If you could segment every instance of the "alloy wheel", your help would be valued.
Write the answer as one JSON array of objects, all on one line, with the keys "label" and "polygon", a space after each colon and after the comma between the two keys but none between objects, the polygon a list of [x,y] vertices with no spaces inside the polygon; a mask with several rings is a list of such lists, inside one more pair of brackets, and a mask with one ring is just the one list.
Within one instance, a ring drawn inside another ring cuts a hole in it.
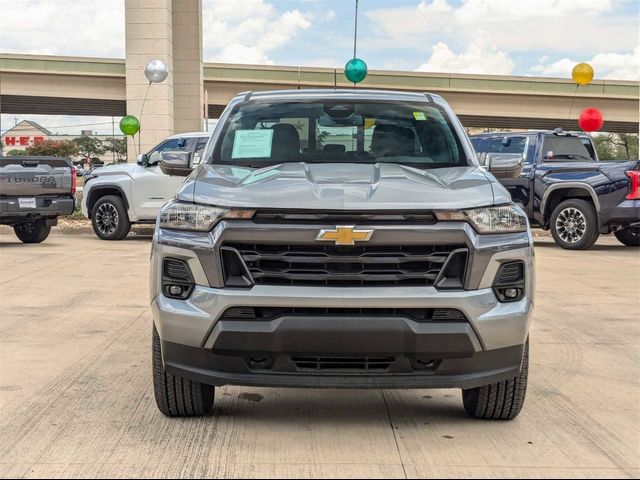
[{"label": "alloy wheel", "polygon": [[96,224],[101,233],[105,235],[110,235],[114,233],[118,225],[119,217],[117,210],[113,204],[109,203],[104,203],[98,207],[96,214]]},{"label": "alloy wheel", "polygon": [[559,236],[564,242],[571,243],[578,243],[584,236],[587,228],[586,219],[583,213],[579,210],[573,207],[568,207],[561,211],[558,216],[555,223],[556,231]]}]

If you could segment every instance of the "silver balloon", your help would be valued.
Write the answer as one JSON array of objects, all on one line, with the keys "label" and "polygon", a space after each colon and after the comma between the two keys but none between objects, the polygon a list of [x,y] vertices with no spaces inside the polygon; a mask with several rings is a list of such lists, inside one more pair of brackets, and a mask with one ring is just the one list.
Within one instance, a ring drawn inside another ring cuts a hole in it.
[{"label": "silver balloon", "polygon": [[169,72],[167,66],[162,60],[158,59],[152,59],[146,64],[144,72],[146,77],[150,82],[155,83],[160,83],[164,81],[167,77]]}]

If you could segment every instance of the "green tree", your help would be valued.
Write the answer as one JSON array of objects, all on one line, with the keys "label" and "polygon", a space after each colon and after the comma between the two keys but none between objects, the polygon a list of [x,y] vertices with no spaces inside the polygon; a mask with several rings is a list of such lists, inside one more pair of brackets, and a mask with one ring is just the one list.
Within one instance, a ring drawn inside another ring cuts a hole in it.
[{"label": "green tree", "polygon": [[5,154],[8,156],[23,156],[27,155],[27,152],[25,150],[17,149],[12,149]]},{"label": "green tree", "polygon": [[78,155],[79,151],[76,143],[70,140],[63,141],[51,140],[46,140],[43,142],[37,143],[26,148],[26,152],[28,155],[39,156],[49,156],[68,157]]},{"label": "green tree", "polygon": [[85,135],[76,138],[72,141],[77,145],[79,154],[84,158],[89,159],[100,156],[105,153],[105,149],[103,145],[101,140],[91,136]]},{"label": "green tree", "polygon": [[620,134],[608,133],[610,134],[597,135],[593,137],[597,152],[600,160],[617,160],[638,159],[638,134]]},{"label": "green tree", "polygon": [[125,137],[119,138],[115,137],[111,137],[106,139],[103,143],[106,151],[115,153],[117,162],[122,162],[126,160],[127,152],[127,141]]}]

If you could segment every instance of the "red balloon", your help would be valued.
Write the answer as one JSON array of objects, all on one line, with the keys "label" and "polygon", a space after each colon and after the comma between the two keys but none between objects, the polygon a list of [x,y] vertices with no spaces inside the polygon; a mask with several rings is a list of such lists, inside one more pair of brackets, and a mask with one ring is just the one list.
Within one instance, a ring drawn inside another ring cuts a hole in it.
[{"label": "red balloon", "polygon": [[604,123],[604,119],[602,114],[599,109],[595,108],[587,108],[581,112],[578,122],[581,129],[586,132],[590,132],[597,131],[601,129]]}]

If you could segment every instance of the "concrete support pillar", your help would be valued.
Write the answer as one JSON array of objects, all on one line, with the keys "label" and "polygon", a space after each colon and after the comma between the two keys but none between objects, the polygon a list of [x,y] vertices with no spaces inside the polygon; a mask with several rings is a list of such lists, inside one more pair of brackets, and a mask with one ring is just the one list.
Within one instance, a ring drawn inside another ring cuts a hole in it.
[{"label": "concrete support pillar", "polygon": [[201,0],[173,0],[173,38],[174,125],[176,133],[191,131],[201,131],[203,123],[203,73],[202,50],[202,13]]},{"label": "concrete support pillar", "polygon": [[[165,138],[177,132],[202,129],[202,41],[201,0],[125,0],[126,41],[126,91],[127,113],[139,118],[141,125],[140,138],[129,139],[128,150],[128,161],[136,161],[136,154],[145,153]],[[144,74],[144,68],[147,62],[154,58],[162,59],[169,67],[169,76],[163,83],[150,85]]]}]

